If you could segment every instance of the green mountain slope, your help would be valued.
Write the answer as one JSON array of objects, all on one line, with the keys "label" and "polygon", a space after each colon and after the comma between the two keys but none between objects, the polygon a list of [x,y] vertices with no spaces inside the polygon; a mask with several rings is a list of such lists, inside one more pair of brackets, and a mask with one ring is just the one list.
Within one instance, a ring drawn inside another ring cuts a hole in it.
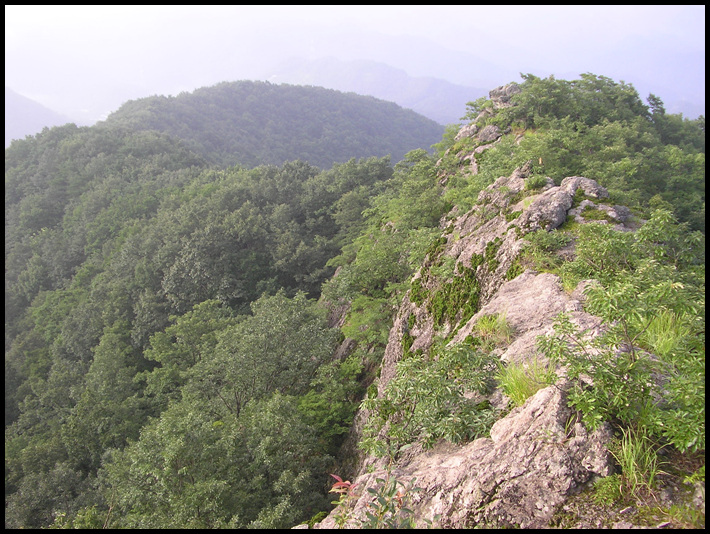
[{"label": "green mountain slope", "polygon": [[260,164],[276,164],[299,159],[322,168],[328,168],[335,162],[345,162],[351,158],[391,156],[393,161],[398,161],[410,150],[429,147],[440,140],[444,128],[435,122],[395,104],[369,97],[315,87],[276,85],[266,82],[240,81],[215,85],[173,97],[158,96],[127,102],[104,122],[108,126],[125,126],[137,130],[155,130],[175,136],[186,141],[189,147],[201,154],[211,163],[221,165],[239,165],[250,167]]},{"label": "green mountain slope", "polygon": [[[490,304],[499,283],[529,280],[537,273],[559,277],[565,295],[582,280],[597,280],[588,311],[620,326],[606,338],[610,351],[633,344],[629,383],[616,359],[596,369],[575,367],[593,377],[600,394],[584,405],[591,388],[580,391],[578,424],[601,419],[616,425],[637,424],[680,458],[683,476],[704,477],[704,386],[704,280],[704,122],[667,114],[658,98],[645,105],[630,86],[590,74],[570,82],[527,75],[523,83],[507,85],[468,105],[469,125],[444,132],[431,155],[425,142],[398,161],[383,157],[353,158],[324,170],[304,161],[226,167],[232,134],[263,154],[293,153],[292,146],[311,146],[307,129],[327,124],[293,116],[320,116],[317,101],[351,128],[353,138],[373,140],[382,124],[339,92],[255,83],[224,84],[173,98],[155,97],[129,103],[111,119],[94,127],[61,126],[13,143],[5,152],[5,316],[6,528],[286,528],[330,510],[330,472],[354,480],[358,443],[347,443],[360,402],[369,398],[371,413],[360,448],[376,454],[440,439],[461,444],[484,432],[498,415],[468,395],[475,384],[498,387],[499,354],[519,331],[506,327],[504,315],[488,318],[488,331],[472,318]],[[655,401],[646,367],[635,367],[636,354],[667,376],[663,402],[640,412],[638,406]],[[592,180],[608,191],[602,199],[562,185]],[[308,97],[326,93],[342,102],[339,108]],[[252,120],[243,132],[233,131],[236,115]],[[631,224],[620,232],[611,224],[621,216]],[[278,127],[301,127],[290,139]]]}]

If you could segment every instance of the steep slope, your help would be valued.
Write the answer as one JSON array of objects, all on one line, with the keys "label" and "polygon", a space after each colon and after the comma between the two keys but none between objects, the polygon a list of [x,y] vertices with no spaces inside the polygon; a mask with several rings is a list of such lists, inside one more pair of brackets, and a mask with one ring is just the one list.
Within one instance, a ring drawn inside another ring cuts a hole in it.
[{"label": "steep slope", "polygon": [[[341,495],[341,505],[314,528],[433,525],[445,528],[547,528],[557,526],[591,528],[648,525],[651,520],[624,506],[602,508],[589,494],[596,480],[627,481],[625,468],[619,475],[619,440],[621,433],[656,431],[642,410],[651,410],[667,424],[673,418],[705,417],[697,407],[675,405],[668,395],[676,376],[694,383],[687,391],[704,404],[704,348],[686,346],[669,359],[658,346],[644,339],[644,331],[659,313],[659,294],[684,290],[671,280],[658,280],[658,253],[673,240],[673,225],[657,235],[658,213],[645,222],[611,200],[608,191],[593,180],[578,176],[566,176],[559,185],[536,172],[530,161],[481,191],[472,209],[441,220],[442,236],[434,242],[395,315],[378,378],[369,391],[355,422],[352,439],[363,447],[353,469],[342,473],[353,480],[333,486]],[[468,151],[457,148],[456,158],[469,179],[476,175],[487,150],[504,141],[501,129],[471,125],[460,130],[457,140],[469,139]],[[704,506],[704,485],[688,486],[659,476],[666,502],[692,514]],[[502,369],[521,369],[536,382],[536,392],[517,403],[504,382]],[[491,91],[493,107],[506,108],[518,88],[513,85]],[[668,432],[665,439],[682,451],[696,443]],[[656,258],[647,263],[631,255],[651,245]],[[442,182],[453,178],[444,156],[438,165]],[[693,361],[698,356],[699,367],[673,367],[682,360]],[[498,358],[498,371],[485,354]],[[620,405],[615,409],[612,396],[618,395]],[[635,312],[647,318],[635,323]]]},{"label": "steep slope", "polygon": [[[538,358],[534,343],[537,336],[552,333],[553,320],[561,312],[571,313],[577,325],[598,330],[600,320],[583,311],[581,289],[567,296],[557,276],[528,269],[511,279],[519,255],[526,243],[522,236],[537,229],[552,230],[562,224],[572,212],[577,189],[596,200],[600,208],[612,212],[602,201],[607,192],[591,180],[570,177],[557,187],[549,183],[538,193],[521,199],[529,173],[520,169],[482,192],[479,200],[492,200],[455,219],[438,254],[431,254],[412,284],[419,289],[404,299],[392,327],[377,387],[379,398],[386,398],[388,384],[398,376],[397,364],[418,351],[428,353],[435,343],[447,338],[449,346],[469,346],[472,335],[478,337],[475,327],[481,318],[498,315],[506,317],[512,332],[509,344],[499,350],[502,362],[528,363]],[[479,525],[528,528],[545,527],[559,506],[593,477],[606,476],[612,473],[612,459],[606,448],[613,434],[607,425],[591,433],[577,422],[567,403],[568,383],[563,379],[539,392],[525,404],[494,424],[489,438],[480,438],[467,445],[455,446],[443,442],[430,451],[417,445],[402,455],[393,469],[384,461],[366,457],[354,482],[364,488],[377,486],[376,480],[391,477],[406,483],[414,479],[419,490],[412,498],[411,506],[419,522],[437,517],[443,528],[468,528]],[[458,273],[475,271],[475,281],[465,290],[464,301],[478,300],[473,316],[454,308],[449,316],[438,315],[434,304],[442,293],[460,277],[442,280],[432,274],[433,268],[445,258],[453,258]],[[353,518],[366,512],[371,494],[362,492],[351,513]],[[336,522],[333,514],[320,527],[331,528]],[[499,214],[490,218],[491,207]],[[492,402],[505,402],[491,396]]]},{"label": "steep slope", "polygon": [[412,111],[403,109],[393,103],[362,96],[315,87],[305,87],[243,81],[220,84],[172,97],[157,96],[128,102],[105,121],[105,126],[123,126],[138,130],[157,130],[183,139],[193,149],[213,164],[253,166],[261,164],[278,164],[299,159],[322,168],[329,168],[334,162],[345,162],[352,158],[391,156],[394,162],[399,161],[410,150],[429,147],[441,139],[444,127]]}]

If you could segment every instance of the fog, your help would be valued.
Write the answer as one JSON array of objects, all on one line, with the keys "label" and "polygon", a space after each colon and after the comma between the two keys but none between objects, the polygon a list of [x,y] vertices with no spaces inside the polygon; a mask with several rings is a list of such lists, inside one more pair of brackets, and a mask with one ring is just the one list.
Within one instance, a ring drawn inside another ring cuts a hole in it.
[{"label": "fog", "polygon": [[[81,124],[91,124],[117,109],[124,101],[156,94],[172,95],[220,82],[247,79],[310,84],[400,98],[400,105],[410,106],[395,86],[423,79],[440,84],[432,99],[441,98],[453,87],[461,99],[460,115],[465,114],[465,101],[478,98],[497,86],[520,79],[520,72],[575,80],[581,73],[589,72],[633,84],[644,100],[650,92],[663,98],[667,111],[694,118],[705,111],[705,6],[43,6],[5,6],[5,86]],[[355,79],[346,79],[349,71]]]}]

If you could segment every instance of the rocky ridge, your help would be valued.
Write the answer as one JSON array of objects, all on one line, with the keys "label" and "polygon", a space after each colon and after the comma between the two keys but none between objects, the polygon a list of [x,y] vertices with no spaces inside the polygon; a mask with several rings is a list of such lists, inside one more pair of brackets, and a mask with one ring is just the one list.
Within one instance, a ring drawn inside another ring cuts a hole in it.
[{"label": "rocky ridge", "polygon": [[[613,435],[607,426],[591,434],[580,424],[573,421],[573,413],[567,406],[565,395],[566,383],[561,381],[540,391],[523,406],[512,411],[493,426],[490,438],[480,438],[464,446],[442,443],[430,451],[419,449],[410,453],[389,470],[382,460],[364,458],[355,482],[362,488],[374,486],[377,479],[392,476],[404,482],[414,479],[421,490],[414,494],[411,506],[417,518],[431,520],[438,516],[440,526],[448,528],[467,528],[479,525],[514,526],[525,528],[544,527],[567,496],[577,492],[593,478],[610,475],[614,467],[606,446]],[[402,335],[410,316],[416,317],[410,333],[414,340],[410,350],[428,350],[436,336],[453,334],[450,344],[463,342],[480,316],[504,313],[514,333],[512,342],[500,355],[503,360],[521,362],[535,357],[535,338],[551,332],[554,318],[559,312],[571,312],[574,321],[586,328],[600,328],[600,321],[582,310],[582,291],[566,295],[556,275],[525,270],[509,281],[506,276],[525,244],[521,233],[543,228],[550,231],[564,222],[572,208],[574,195],[580,187],[588,194],[603,198],[605,192],[593,181],[577,177],[566,179],[561,186],[546,185],[544,190],[527,199],[533,199],[526,208],[510,199],[524,188],[525,170],[519,169],[509,177],[501,179],[480,194],[482,204],[454,221],[441,255],[450,257],[467,269],[473,268],[472,258],[491,253],[490,243],[498,243],[496,255],[477,267],[476,276],[480,285],[480,309],[472,316],[459,324],[445,324],[437,331],[434,320],[425,303],[416,304],[410,295],[404,299],[391,330],[378,384],[380,394],[395,375],[397,362],[403,357]],[[353,519],[364,513],[371,495],[364,491],[352,509]],[[514,212],[520,207],[520,213],[512,223],[506,220],[505,209]],[[422,285],[432,291],[441,281],[426,279]],[[493,205],[500,213],[489,219],[484,210]],[[332,513],[319,527],[328,528],[335,525]],[[426,278],[426,265],[416,277]]]},{"label": "rocky ridge", "polygon": [[[503,315],[512,331],[510,343],[496,351],[503,362],[527,363],[540,358],[535,343],[538,336],[553,333],[553,321],[560,312],[569,313],[573,322],[593,336],[603,332],[602,320],[583,311],[584,287],[594,281],[584,281],[572,292],[564,291],[558,275],[535,271],[521,263],[521,253],[529,243],[522,237],[533,231],[553,231],[569,220],[584,225],[586,209],[603,214],[604,223],[623,231],[632,231],[638,226],[627,207],[610,205],[607,191],[594,181],[580,176],[567,177],[557,187],[550,178],[533,177],[529,164],[498,180],[480,193],[476,207],[442,224],[442,237],[431,249],[399,309],[392,326],[377,385],[378,396],[382,396],[406,350],[427,352],[437,340],[445,339],[451,345],[465,342],[482,316]],[[560,369],[557,383],[541,390],[493,424],[490,435],[461,446],[442,441],[427,451],[418,443],[391,462],[361,455],[353,476],[354,489],[345,509],[341,506],[313,528],[359,528],[367,516],[374,495],[365,488],[376,488],[393,477],[404,487],[415,485],[418,490],[407,494],[416,525],[430,524],[446,528],[499,527],[540,528],[553,527],[556,515],[571,508],[569,503],[595,480],[614,473],[614,462],[608,448],[614,433],[607,424],[592,433],[579,422],[565,400],[568,383]],[[431,304],[444,287],[467,279],[468,286],[449,286],[468,293],[466,308],[437,313]],[[479,148],[492,145],[503,133],[465,125],[458,135],[475,137]],[[361,409],[353,429],[352,441],[357,441],[368,414]],[[455,266],[447,280],[433,274],[432,268],[447,263]],[[459,156],[461,163],[471,162],[467,172],[476,173],[476,150]],[[516,88],[503,87],[491,93],[491,98],[503,96],[502,106]],[[577,528],[601,526],[601,518],[574,523]],[[508,400],[498,391],[490,401],[505,409]],[[573,242],[558,254],[574,255]],[[631,523],[620,521],[616,527],[628,527]],[[405,335],[410,339],[405,350]]]}]

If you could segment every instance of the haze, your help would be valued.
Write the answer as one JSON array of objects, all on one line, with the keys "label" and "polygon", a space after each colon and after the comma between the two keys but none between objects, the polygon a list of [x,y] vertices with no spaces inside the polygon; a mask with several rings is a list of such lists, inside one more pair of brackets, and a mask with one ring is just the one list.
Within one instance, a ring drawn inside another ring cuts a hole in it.
[{"label": "haze", "polygon": [[[172,95],[224,81],[247,79],[310,84],[372,94],[414,108],[393,85],[402,84],[408,88],[424,79],[440,88],[429,98],[447,98],[443,87],[457,91],[458,116],[465,114],[465,103],[487,94],[494,87],[520,79],[520,72],[575,80],[581,73],[589,72],[633,84],[644,100],[651,92],[663,99],[667,111],[693,118],[705,113],[705,6],[200,6],[5,6],[5,86],[81,124],[94,124],[128,100],[158,94]],[[380,82],[365,83],[369,77]]]}]

